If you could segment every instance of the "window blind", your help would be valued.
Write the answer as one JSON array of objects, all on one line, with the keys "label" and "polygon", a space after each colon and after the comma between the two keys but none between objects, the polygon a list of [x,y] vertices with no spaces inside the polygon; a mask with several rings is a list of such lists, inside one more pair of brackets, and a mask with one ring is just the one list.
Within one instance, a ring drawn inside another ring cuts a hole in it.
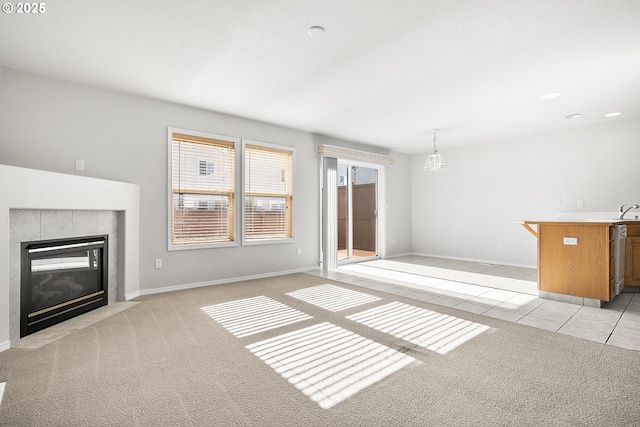
[{"label": "window blind", "polygon": [[234,241],[234,200],[235,196],[234,173],[234,142],[179,133],[172,133],[172,215],[171,219],[172,227],[171,239],[173,245],[209,244]]},{"label": "window blind", "polygon": [[293,207],[293,181],[293,149],[280,148],[251,144],[244,144],[244,204],[245,208],[244,217],[244,241],[261,241],[273,239],[287,239],[293,237],[292,211]]}]

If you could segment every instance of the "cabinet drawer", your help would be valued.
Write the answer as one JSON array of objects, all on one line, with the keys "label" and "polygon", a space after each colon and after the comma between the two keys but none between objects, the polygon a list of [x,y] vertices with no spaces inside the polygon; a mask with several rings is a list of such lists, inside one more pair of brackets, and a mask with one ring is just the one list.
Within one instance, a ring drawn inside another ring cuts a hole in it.
[{"label": "cabinet drawer", "polygon": [[628,224],[627,222],[627,236],[630,237],[640,237],[640,224]]}]

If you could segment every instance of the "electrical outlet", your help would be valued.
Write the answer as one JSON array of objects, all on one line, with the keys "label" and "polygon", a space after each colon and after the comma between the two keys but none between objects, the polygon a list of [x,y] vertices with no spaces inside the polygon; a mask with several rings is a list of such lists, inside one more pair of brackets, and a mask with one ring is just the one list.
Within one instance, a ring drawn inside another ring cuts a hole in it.
[{"label": "electrical outlet", "polygon": [[582,200],[578,200],[577,203],[577,207],[579,208],[583,208],[584,206],[584,201]]},{"label": "electrical outlet", "polygon": [[155,262],[155,268],[157,269],[161,269],[162,267],[162,259],[156,259]]},{"label": "electrical outlet", "polygon": [[302,248],[296,248],[296,255],[301,255],[302,253]]},{"label": "electrical outlet", "polygon": [[561,197],[557,197],[555,200],[555,204],[557,205],[561,205],[562,203],[562,199]]},{"label": "electrical outlet", "polygon": [[75,163],[75,170],[78,171],[84,171],[85,166],[84,164],[84,160],[76,160]]}]

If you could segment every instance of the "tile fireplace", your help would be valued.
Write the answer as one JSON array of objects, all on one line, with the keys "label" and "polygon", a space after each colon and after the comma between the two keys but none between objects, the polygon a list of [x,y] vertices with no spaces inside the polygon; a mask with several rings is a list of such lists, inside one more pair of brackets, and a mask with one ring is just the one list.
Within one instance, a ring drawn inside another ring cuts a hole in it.
[{"label": "tile fireplace", "polygon": [[[96,284],[93,291],[83,295],[70,296],[74,288],[79,288],[78,283],[91,273],[96,281],[99,267],[100,277],[107,276],[101,281],[107,305],[125,299],[122,293],[122,282],[119,276],[121,272],[121,259],[122,215],[116,211],[38,210],[12,209],[9,216],[10,242],[10,287],[9,292],[10,328],[11,340],[17,344],[21,338],[25,337],[25,325],[24,301],[32,306],[32,312],[38,312],[99,291]],[[32,291],[30,287],[25,288],[23,279],[28,278],[31,273],[27,269],[32,263],[36,263],[34,275],[39,282],[33,284],[36,288],[35,295],[25,294]],[[70,273],[76,274],[82,265],[86,266],[95,259],[101,264],[72,278]],[[102,247],[93,247],[89,253],[83,245],[88,241],[95,242],[103,238],[107,244]],[[64,311],[73,307],[59,307],[51,311]],[[40,318],[41,313],[37,315],[31,315],[29,322]],[[37,330],[29,328],[30,335]]]},{"label": "tile fireplace", "polygon": [[21,280],[21,243],[41,240],[60,239],[108,234],[108,303],[130,300],[140,295],[140,190],[139,185],[83,176],[9,166],[0,164],[0,181],[12,184],[3,187],[0,199],[0,352],[20,344]]}]

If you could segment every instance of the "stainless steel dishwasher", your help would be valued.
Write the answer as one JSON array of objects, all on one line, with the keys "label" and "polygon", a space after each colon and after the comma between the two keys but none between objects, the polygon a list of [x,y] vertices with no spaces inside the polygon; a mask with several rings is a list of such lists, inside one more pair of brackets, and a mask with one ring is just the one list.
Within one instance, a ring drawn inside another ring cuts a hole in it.
[{"label": "stainless steel dishwasher", "polygon": [[623,224],[614,226],[614,247],[615,269],[615,291],[618,296],[624,287],[625,263],[625,240],[627,236],[627,226]]}]

